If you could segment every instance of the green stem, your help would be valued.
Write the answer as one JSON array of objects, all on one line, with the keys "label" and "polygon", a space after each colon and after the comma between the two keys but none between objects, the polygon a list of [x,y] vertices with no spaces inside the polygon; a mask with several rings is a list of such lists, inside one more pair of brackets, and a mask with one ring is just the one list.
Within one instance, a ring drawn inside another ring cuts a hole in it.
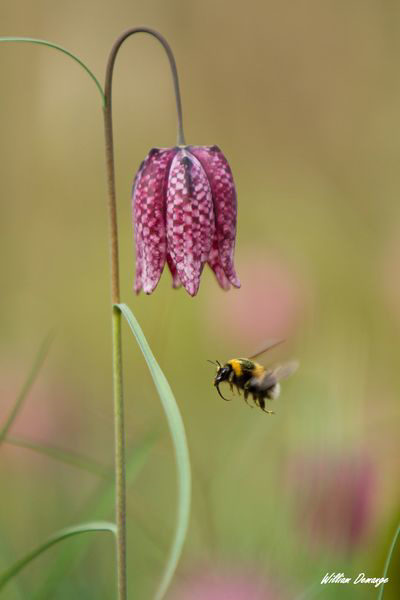
[{"label": "green stem", "polygon": [[105,140],[105,148],[109,204],[109,229],[111,268],[112,328],[113,342],[113,358],[115,454],[117,543],[117,568],[118,594],[119,600],[127,600],[126,561],[126,493],[125,470],[125,440],[123,406],[122,364],[121,333],[121,314],[116,306],[120,301],[119,258],[114,153],[112,115],[112,84],[115,61],[119,50],[122,44],[127,38],[136,33],[147,33],[156,38],[162,45],[167,54],[171,69],[175,93],[178,121],[178,145],[185,145],[181,102],[176,64],[171,48],[163,36],[153,29],[142,27],[136,27],[128,30],[119,36],[111,49],[106,69],[105,86],[105,104],[103,108]]},{"label": "green stem", "polygon": [[60,51],[71,58],[75,61],[87,72],[90,77],[94,82],[100,93],[102,98],[102,104],[104,108],[105,102],[105,95],[101,85],[93,73],[82,60],[79,59],[76,55],[64,48],[58,45],[45,40],[38,39],[34,38],[22,37],[0,37],[0,42],[20,42],[31,43],[46,46]]},{"label": "green stem", "polygon": [[[118,594],[119,600],[127,600],[126,567],[126,503],[125,460],[125,443],[123,403],[121,329],[121,313],[116,306],[120,301],[118,238],[113,141],[112,118],[112,80],[114,64],[119,48],[128,37],[136,33],[146,33],[151,35],[159,41],[166,52],[170,65],[173,80],[178,118],[178,130],[177,141],[178,145],[185,145],[181,100],[178,77],[175,60],[171,48],[163,36],[153,29],[142,27],[138,27],[127,30],[119,37],[112,47],[107,65],[105,87],[104,91],[98,80],[89,68],[74,54],[58,45],[47,41],[33,38],[17,37],[0,37],[0,42],[23,42],[43,45],[61,51],[82,66],[94,82],[101,95],[104,115],[106,162],[109,198],[109,219],[111,266],[112,333],[113,343],[113,376],[115,439],[116,506],[117,536],[117,564]],[[11,415],[6,424],[0,432],[0,439],[5,436],[15,416]],[[17,403],[19,408],[22,400]]]},{"label": "green stem", "polygon": [[142,331],[140,325],[127,305],[120,304],[115,307],[120,310],[127,321],[133,333],[147,363],[158,392],[168,423],[174,447],[178,476],[178,482],[177,519],[174,537],[167,562],[157,591],[154,596],[155,600],[162,600],[171,582],[180,558],[187,532],[189,521],[191,497],[191,474],[189,454],[185,431],[179,408],[167,379],[158,364]]},{"label": "green stem", "polygon": [[126,471],[125,448],[124,408],[123,397],[122,362],[121,331],[121,314],[119,310],[113,307],[112,312],[113,361],[114,418],[115,440],[115,468],[116,502],[117,546],[117,571],[118,593],[119,600],[127,600],[126,554]]}]

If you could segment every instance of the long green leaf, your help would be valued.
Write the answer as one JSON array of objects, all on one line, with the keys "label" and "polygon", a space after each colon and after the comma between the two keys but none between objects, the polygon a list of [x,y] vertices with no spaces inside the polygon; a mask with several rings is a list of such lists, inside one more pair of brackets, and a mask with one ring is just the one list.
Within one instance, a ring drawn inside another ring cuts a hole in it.
[{"label": "long green leaf", "polygon": [[190,511],[191,485],[191,474],[188,447],[183,423],[178,406],[168,382],[154,356],[139,324],[129,308],[125,303],[116,305],[127,321],[136,339],[146,361],[159,395],[168,423],[174,446],[178,475],[178,501],[176,529],[168,560],[159,586],[155,598],[159,600],[165,595],[176,569],[182,550],[188,527]]},{"label": "long green leaf", "polygon": [[83,533],[103,531],[107,531],[116,535],[116,526],[114,523],[103,521],[99,521],[66,528],[59,531],[54,534],[41,544],[15,563],[2,574],[0,576],[0,590],[27,565],[36,558],[52,546],[65,539]]},{"label": "long green leaf", "polygon": [[[389,549],[384,568],[383,578],[386,578],[389,568],[394,550],[398,539],[400,534],[400,525],[399,525],[392,540],[391,545]],[[380,587],[377,598],[378,600],[382,600],[384,593],[384,585],[386,584],[382,583]]]},{"label": "long green leaf", "polygon": [[47,457],[80,469],[98,476],[104,478],[112,474],[112,469],[98,463],[92,459],[73,452],[64,450],[64,449],[30,440],[23,438],[12,436],[7,436],[3,442],[18,447],[28,449],[40,454],[47,456]]},{"label": "long green leaf", "polygon": [[4,440],[16,417],[41,368],[47,355],[49,349],[53,338],[53,334],[48,334],[44,339],[40,346],[29,373],[16,399],[8,417],[0,430],[0,445]]}]

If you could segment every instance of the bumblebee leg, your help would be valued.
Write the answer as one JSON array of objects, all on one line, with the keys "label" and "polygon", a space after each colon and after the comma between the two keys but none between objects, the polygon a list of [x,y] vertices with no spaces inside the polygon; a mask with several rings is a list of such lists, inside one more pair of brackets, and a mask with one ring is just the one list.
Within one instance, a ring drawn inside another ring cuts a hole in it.
[{"label": "bumblebee leg", "polygon": [[247,390],[245,386],[244,388],[244,397],[246,404],[252,408],[253,408],[252,404],[251,406],[247,399],[249,394],[248,388]]},{"label": "bumblebee leg", "polygon": [[[251,407],[249,408],[254,408],[254,406],[251,406],[251,405],[247,399],[248,397],[251,393],[249,389],[249,383],[248,381],[244,384],[243,388],[243,392],[244,398],[246,400],[246,404],[247,404]],[[253,398],[254,400],[254,395]]]},{"label": "bumblebee leg", "polygon": [[229,375],[228,382],[230,386],[231,391],[234,395],[234,391],[233,382],[234,374],[233,372]]},{"label": "bumblebee leg", "polygon": [[267,410],[265,407],[265,401],[264,397],[260,396],[258,398],[259,407],[266,413],[269,414],[274,414],[274,411]]}]

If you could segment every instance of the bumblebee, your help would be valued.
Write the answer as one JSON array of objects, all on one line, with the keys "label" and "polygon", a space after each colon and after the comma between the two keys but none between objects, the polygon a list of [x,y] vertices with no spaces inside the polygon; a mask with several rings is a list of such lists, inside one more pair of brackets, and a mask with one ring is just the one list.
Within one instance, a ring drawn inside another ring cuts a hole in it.
[{"label": "bumblebee", "polygon": [[298,361],[292,361],[270,368],[266,368],[252,359],[281,342],[277,342],[270,345],[261,352],[258,353],[251,358],[237,358],[229,360],[226,364],[222,365],[218,360],[216,362],[208,361],[217,366],[217,370],[214,380],[214,384],[220,396],[227,401],[231,399],[225,398],[221,392],[219,386],[223,382],[228,382],[232,391],[236,388],[239,395],[243,392],[246,403],[248,403],[248,396],[251,395],[255,405],[259,407],[268,414],[274,414],[274,411],[265,409],[266,403],[266,399],[274,400],[280,395],[280,381],[289,376],[298,368]]}]

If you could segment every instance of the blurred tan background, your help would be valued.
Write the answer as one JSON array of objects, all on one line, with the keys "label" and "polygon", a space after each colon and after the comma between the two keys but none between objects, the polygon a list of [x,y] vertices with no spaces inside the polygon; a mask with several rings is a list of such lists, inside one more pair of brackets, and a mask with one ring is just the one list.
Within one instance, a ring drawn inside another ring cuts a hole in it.
[{"label": "blurred tan background", "polygon": [[[0,4],[1,34],[46,38],[76,53],[103,80],[108,51],[116,37],[129,26],[146,25],[159,29],[173,47],[179,71],[187,143],[219,145],[231,163],[239,199],[236,263],[243,289],[223,293],[206,267],[197,298],[173,290],[166,270],[153,296],[133,296],[134,255],[129,194],[136,169],[151,147],[176,144],[176,116],[168,63],[156,40],[142,34],[126,42],[119,55],[114,76],[113,104],[123,300],[132,308],[173,388],[185,419],[194,473],[192,525],[171,598],[194,598],[189,585],[211,585],[204,597],[213,598],[212,583],[241,572],[244,588],[259,580],[264,598],[297,598],[330,571],[380,576],[399,513],[399,430],[400,226],[400,68],[400,6],[394,2],[277,1],[236,3],[218,2],[51,2],[42,0]],[[106,192],[101,102],[95,86],[77,65],[55,50],[23,44],[0,45],[1,88],[0,235],[1,290],[0,331],[0,420],[5,418],[45,333],[54,328],[55,338],[48,358],[12,433],[79,452],[107,465],[112,461],[113,443]],[[175,468],[167,430],[152,382],[132,337],[126,332],[124,345],[127,435],[129,444],[156,430],[160,436],[129,494],[129,571],[132,598],[151,598],[171,536],[175,503]],[[0,460],[1,567],[5,566],[54,530],[73,523],[98,484],[95,477],[24,450],[3,445]],[[263,339],[282,335],[291,339],[285,352],[301,359],[301,369],[285,386],[273,419],[239,401],[224,404],[212,386],[213,369],[205,359],[227,359],[252,352]],[[56,555],[50,553],[26,570],[4,598],[65,598],[113,598],[112,541],[100,539],[48,594],[39,592],[45,575],[51,572]],[[342,586],[342,598],[373,598],[377,592],[372,586]],[[394,571],[384,598],[397,598],[399,583]],[[325,585],[321,598],[336,598],[337,587]]]}]

